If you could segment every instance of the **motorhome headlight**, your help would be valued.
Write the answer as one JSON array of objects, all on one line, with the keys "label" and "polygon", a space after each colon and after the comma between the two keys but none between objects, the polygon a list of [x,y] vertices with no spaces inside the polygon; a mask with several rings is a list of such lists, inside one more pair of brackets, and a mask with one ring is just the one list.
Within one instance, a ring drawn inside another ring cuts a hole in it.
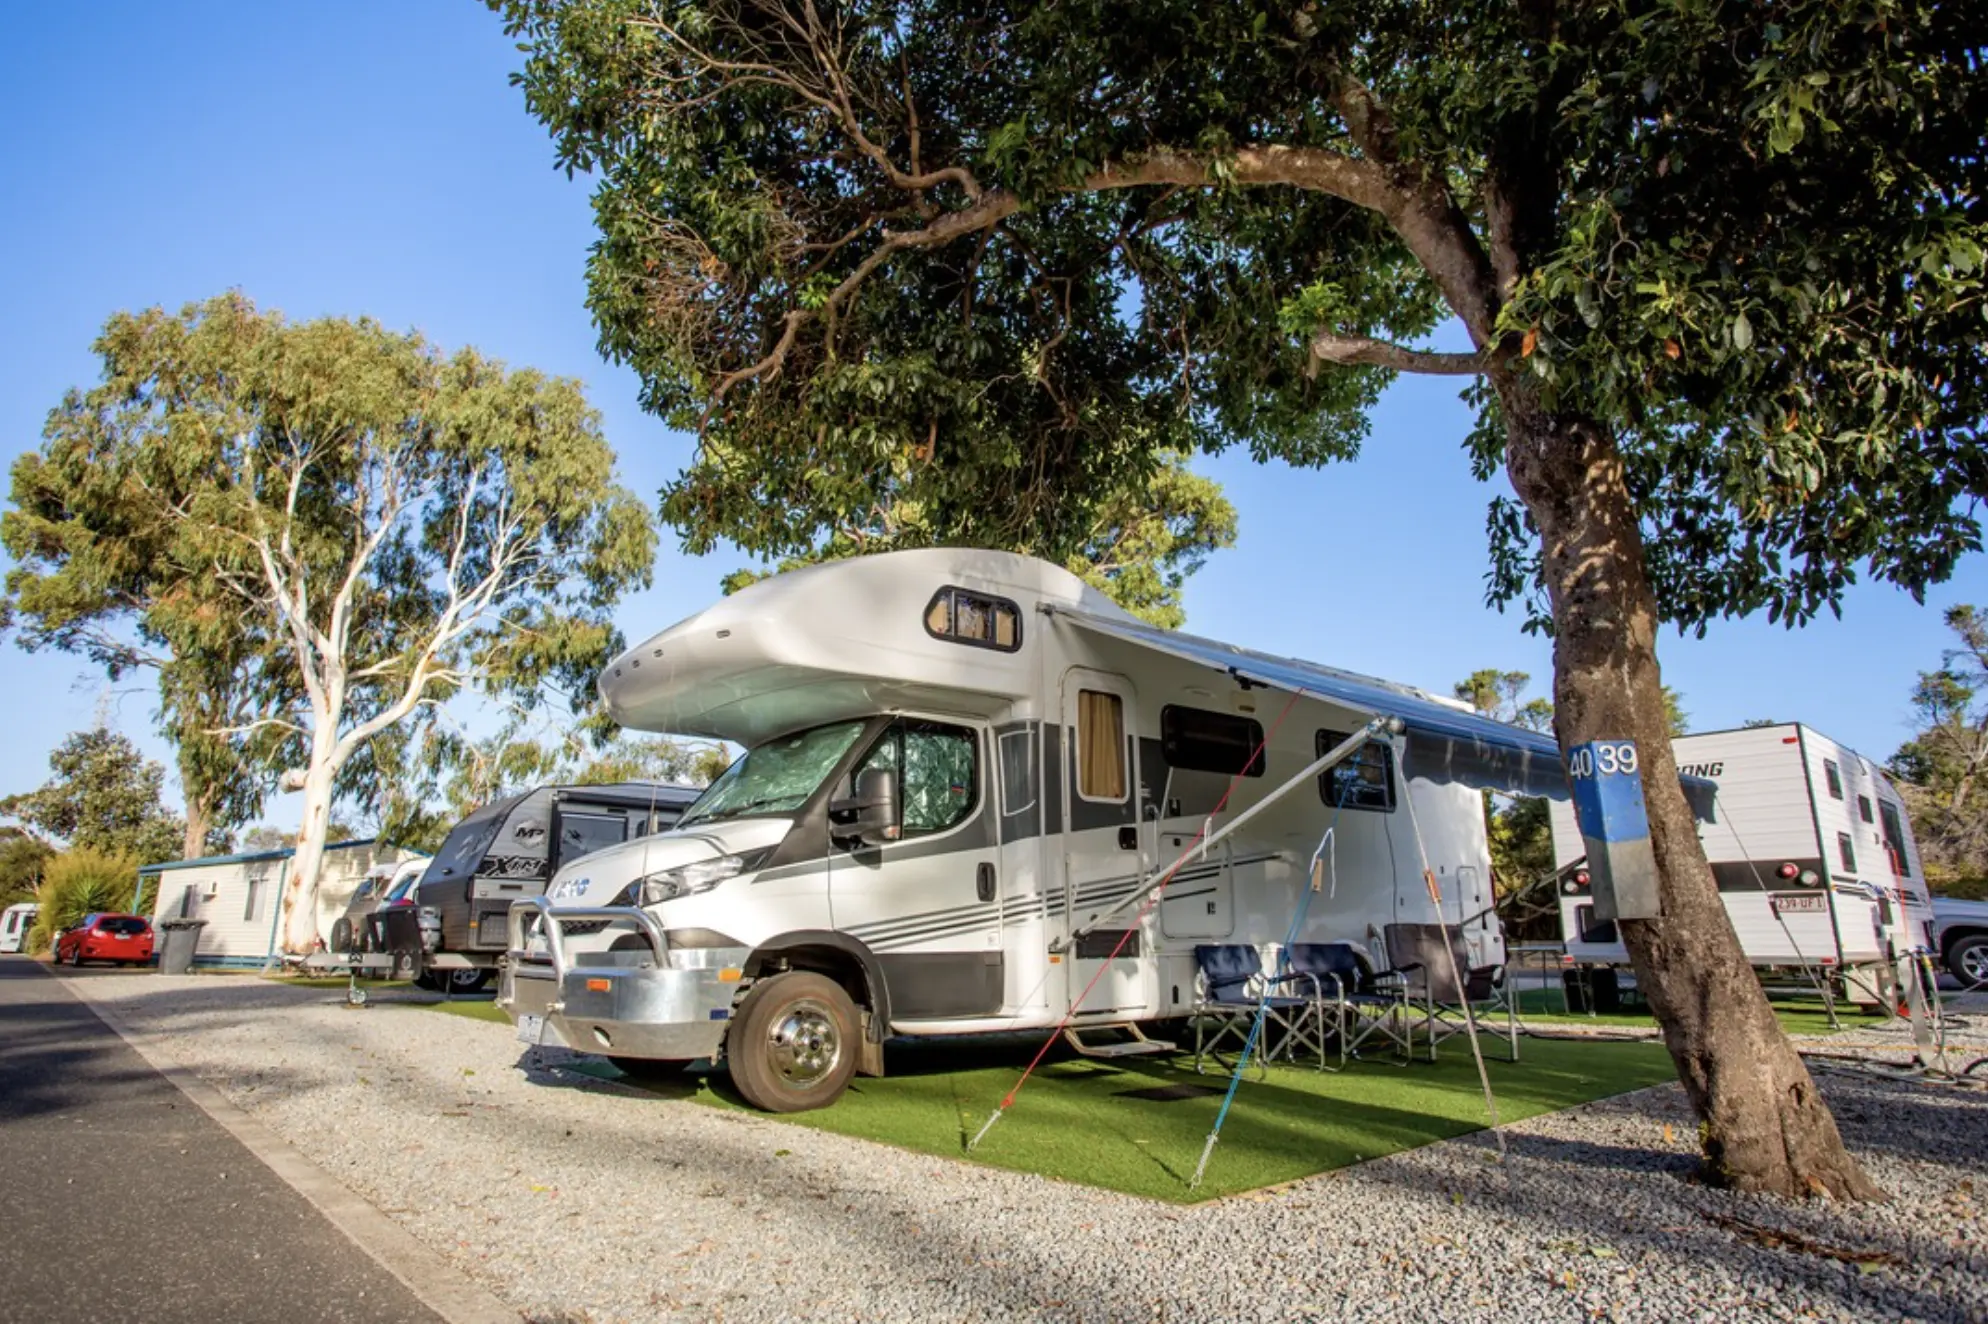
[{"label": "motorhome headlight", "polygon": [[648,906],[708,891],[724,881],[756,867],[757,858],[737,855],[723,855],[647,875],[639,883],[641,905]]}]

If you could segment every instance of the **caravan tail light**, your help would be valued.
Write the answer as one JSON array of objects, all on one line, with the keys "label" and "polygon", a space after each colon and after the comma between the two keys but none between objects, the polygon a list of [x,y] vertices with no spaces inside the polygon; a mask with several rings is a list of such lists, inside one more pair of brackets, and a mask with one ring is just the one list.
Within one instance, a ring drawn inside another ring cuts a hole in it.
[{"label": "caravan tail light", "polygon": [[1588,889],[1590,882],[1590,874],[1585,870],[1578,870],[1571,875],[1563,885],[1563,890],[1568,896],[1576,895]]},{"label": "caravan tail light", "polygon": [[1785,862],[1777,868],[1777,875],[1784,880],[1792,880],[1798,876],[1799,870],[1793,862]]}]

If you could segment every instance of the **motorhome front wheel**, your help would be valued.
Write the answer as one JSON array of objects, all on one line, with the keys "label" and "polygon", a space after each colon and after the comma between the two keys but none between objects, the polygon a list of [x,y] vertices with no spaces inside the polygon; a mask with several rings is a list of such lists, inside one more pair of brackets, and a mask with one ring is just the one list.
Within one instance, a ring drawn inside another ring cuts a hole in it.
[{"label": "motorhome front wheel", "polygon": [[726,1039],[726,1057],[733,1084],[748,1102],[768,1112],[788,1113],[826,1107],[841,1096],[857,1066],[860,1026],[856,1009],[848,994],[832,980],[814,972],[792,971],[756,983],[739,1006]]}]

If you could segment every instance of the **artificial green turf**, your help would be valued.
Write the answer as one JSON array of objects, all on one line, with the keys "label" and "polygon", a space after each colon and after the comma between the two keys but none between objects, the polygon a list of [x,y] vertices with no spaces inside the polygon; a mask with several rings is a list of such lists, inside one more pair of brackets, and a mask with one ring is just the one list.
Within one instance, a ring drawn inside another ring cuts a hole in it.
[{"label": "artificial green turf", "polygon": [[[1518,1008],[1521,1019],[1550,1020],[1579,1025],[1618,1026],[1653,1029],[1656,1023],[1648,1011],[1623,1011],[1590,1015],[1584,1011],[1567,1012],[1560,991],[1551,989],[1533,989],[1518,994]],[[1784,1030],[1798,1034],[1826,1034],[1867,1024],[1875,1018],[1847,1004],[1839,1004],[1837,1011],[1838,1025],[1831,1025],[1827,1012],[1817,999],[1775,998],[1771,1004]],[[1487,1013],[1487,1020],[1494,1021],[1499,1017]]]},{"label": "artificial green turf", "polygon": [[[1484,1101],[1467,1044],[1450,1039],[1436,1064],[1357,1061],[1341,1074],[1281,1065],[1245,1075],[1200,1188],[1187,1185],[1222,1100],[1219,1093],[1163,1103],[1126,1097],[1126,1091],[1172,1085],[1227,1086],[1225,1073],[1195,1074],[1185,1058],[1082,1059],[1061,1051],[1038,1071],[976,1150],[965,1146],[1016,1080],[1040,1040],[1006,1039],[890,1044],[884,1078],[857,1078],[833,1107],[778,1119],[921,1152],[1067,1180],[1184,1204],[1272,1185],[1479,1129],[1486,1124]],[[1510,1121],[1673,1079],[1664,1049],[1654,1044],[1588,1043],[1525,1039],[1519,1064],[1487,1059],[1501,1120]],[[743,1107],[720,1071],[647,1086],[657,1093],[732,1108]],[[614,1076],[604,1063],[589,1073]]]}]

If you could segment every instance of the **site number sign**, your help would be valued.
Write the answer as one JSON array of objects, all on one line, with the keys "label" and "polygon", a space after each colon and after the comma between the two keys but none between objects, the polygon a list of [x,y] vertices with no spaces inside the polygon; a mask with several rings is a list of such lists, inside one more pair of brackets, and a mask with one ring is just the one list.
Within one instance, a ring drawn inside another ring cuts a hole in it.
[{"label": "site number sign", "polygon": [[1570,774],[1576,778],[1590,778],[1598,776],[1637,775],[1639,770],[1638,753],[1632,741],[1593,742],[1577,747],[1570,759]]},{"label": "site number sign", "polygon": [[1585,743],[1568,750],[1567,765],[1572,793],[1594,883],[1595,919],[1603,920],[1656,918],[1661,914],[1654,857],[1650,841],[1639,752],[1633,740],[1599,740]]}]

